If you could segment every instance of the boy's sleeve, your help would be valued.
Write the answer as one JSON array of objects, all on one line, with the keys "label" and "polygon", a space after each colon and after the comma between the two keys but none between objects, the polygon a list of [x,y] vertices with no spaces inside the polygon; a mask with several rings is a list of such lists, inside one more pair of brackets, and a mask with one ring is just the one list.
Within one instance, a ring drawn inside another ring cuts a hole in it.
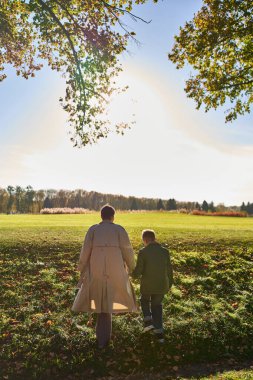
[{"label": "boy's sleeve", "polygon": [[138,278],[139,277],[143,274],[144,266],[143,254],[142,251],[140,251],[137,257],[137,261],[136,266],[132,273],[132,277],[134,278]]},{"label": "boy's sleeve", "polygon": [[170,255],[168,251],[168,257],[167,268],[167,272],[169,280],[169,286],[171,287],[173,284],[173,270],[170,258]]}]

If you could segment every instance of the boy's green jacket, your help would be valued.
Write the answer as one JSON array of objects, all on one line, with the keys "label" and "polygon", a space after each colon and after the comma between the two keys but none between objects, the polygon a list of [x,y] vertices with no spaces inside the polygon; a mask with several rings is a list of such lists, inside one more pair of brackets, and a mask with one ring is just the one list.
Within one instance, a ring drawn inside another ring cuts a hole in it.
[{"label": "boy's green jacket", "polygon": [[169,251],[158,243],[154,242],[149,244],[145,248],[141,249],[138,255],[136,267],[132,273],[132,277],[135,278],[141,277],[141,285],[140,290],[142,294],[164,294],[168,292],[173,283],[173,274],[172,267],[170,259]]}]

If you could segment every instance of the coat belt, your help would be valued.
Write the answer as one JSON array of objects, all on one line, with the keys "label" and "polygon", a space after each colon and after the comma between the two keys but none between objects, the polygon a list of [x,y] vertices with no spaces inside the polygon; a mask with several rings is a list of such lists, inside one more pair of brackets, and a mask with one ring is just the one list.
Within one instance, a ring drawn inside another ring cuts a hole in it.
[{"label": "coat belt", "polygon": [[121,248],[119,246],[111,245],[93,245],[93,248]]}]

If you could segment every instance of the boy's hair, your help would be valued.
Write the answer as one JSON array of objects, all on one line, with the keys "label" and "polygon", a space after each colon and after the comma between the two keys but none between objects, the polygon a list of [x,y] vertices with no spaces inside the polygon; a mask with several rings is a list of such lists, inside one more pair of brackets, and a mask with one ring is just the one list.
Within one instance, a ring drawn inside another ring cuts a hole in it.
[{"label": "boy's hair", "polygon": [[112,218],[115,214],[115,209],[113,207],[108,204],[104,205],[101,209],[101,216],[102,220],[107,220]]},{"label": "boy's hair", "polygon": [[152,230],[143,230],[142,235],[142,239],[145,240],[151,241],[155,241],[155,232]]}]

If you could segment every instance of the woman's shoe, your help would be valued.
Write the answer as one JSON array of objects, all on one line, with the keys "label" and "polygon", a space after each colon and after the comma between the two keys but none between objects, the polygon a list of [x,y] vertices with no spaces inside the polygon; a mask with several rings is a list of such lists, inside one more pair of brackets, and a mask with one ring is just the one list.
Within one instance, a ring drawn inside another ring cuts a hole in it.
[{"label": "woman's shoe", "polygon": [[103,344],[99,344],[97,341],[97,346],[99,350],[105,349],[109,347],[111,343],[111,340],[108,341],[108,342],[102,345]]}]

